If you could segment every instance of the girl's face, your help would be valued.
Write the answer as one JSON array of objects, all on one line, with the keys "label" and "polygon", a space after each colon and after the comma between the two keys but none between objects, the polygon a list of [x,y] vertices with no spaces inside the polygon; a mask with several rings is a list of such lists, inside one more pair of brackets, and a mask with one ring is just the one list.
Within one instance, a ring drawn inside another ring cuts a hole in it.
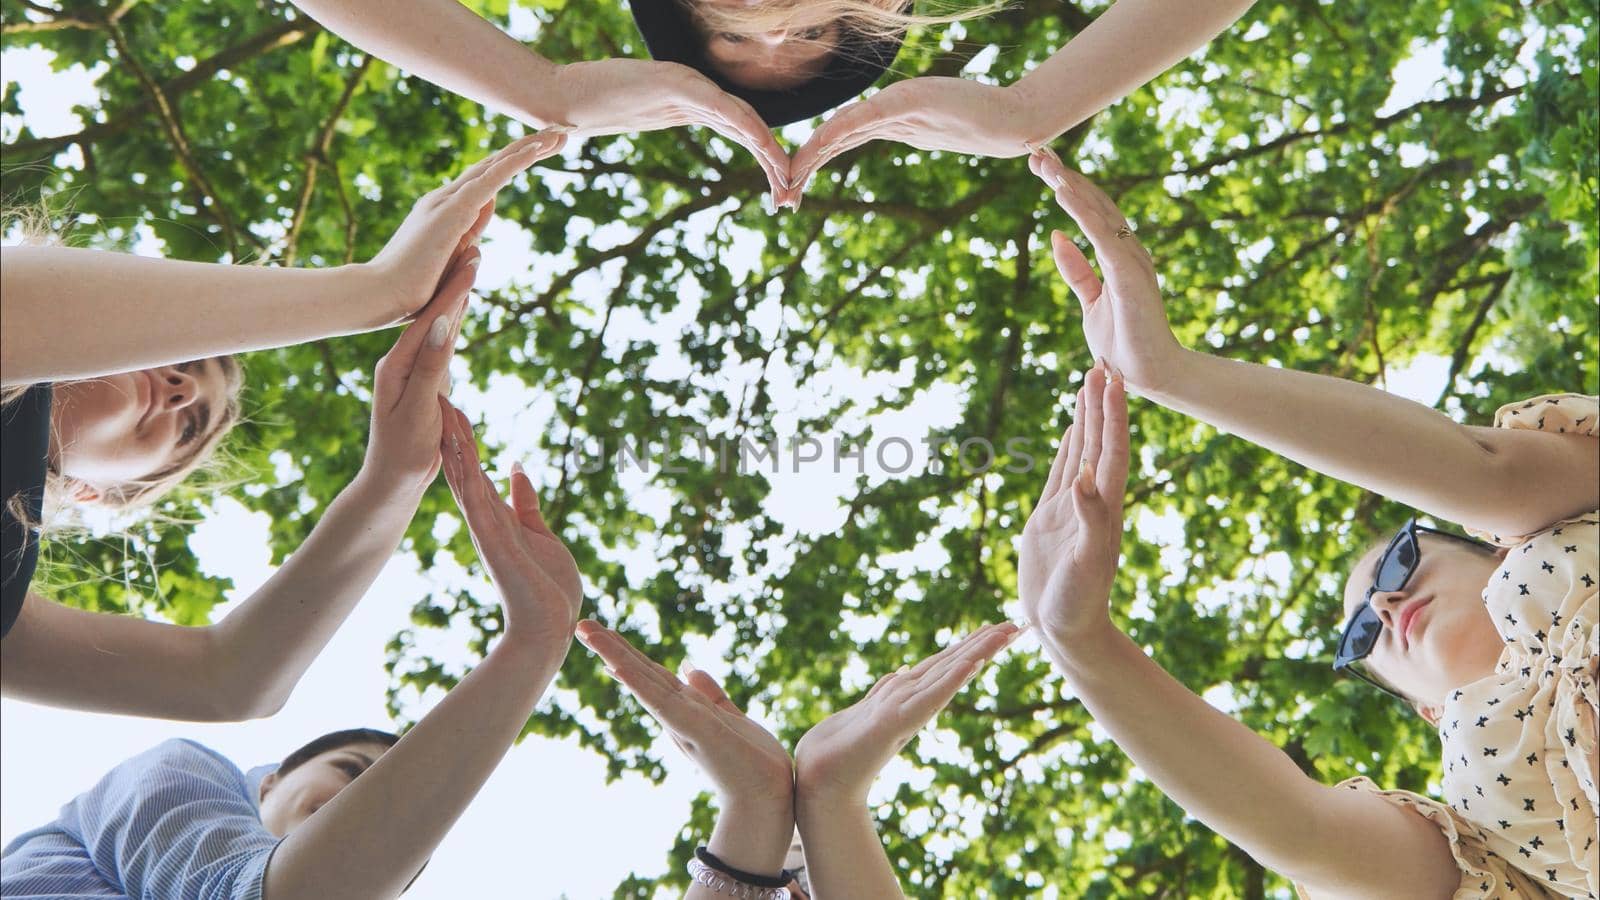
[{"label": "girl's face", "polygon": [[[722,76],[738,86],[752,90],[784,90],[812,80],[823,72],[841,37],[841,28],[837,22],[801,28],[780,28],[757,34],[744,34],[706,29],[706,57]],[[706,4],[727,7],[746,6],[745,0],[704,0]]]},{"label": "girl's face", "polygon": [[281,777],[276,773],[269,774],[261,784],[260,807],[262,821],[267,830],[281,838],[306,820],[370,767],[388,748],[380,744],[351,744],[328,751],[313,757]]},{"label": "girl's face", "polygon": [[193,454],[213,429],[230,399],[228,377],[220,363],[210,359],[86,380],[59,383],[55,386],[52,418],[54,429],[51,452],[57,471],[91,488],[136,482],[170,469]]},{"label": "girl's face", "polygon": [[[1460,542],[1424,533],[1419,536],[1418,566],[1402,591],[1374,592],[1369,600],[1385,626],[1365,664],[1374,675],[1418,703],[1424,716],[1434,721],[1438,709],[1453,690],[1492,674],[1505,645],[1482,602],[1482,593],[1503,555],[1480,552]],[[1361,558],[1345,586],[1344,597],[1347,618],[1358,607],[1373,584],[1374,566],[1385,547],[1379,544]]]}]

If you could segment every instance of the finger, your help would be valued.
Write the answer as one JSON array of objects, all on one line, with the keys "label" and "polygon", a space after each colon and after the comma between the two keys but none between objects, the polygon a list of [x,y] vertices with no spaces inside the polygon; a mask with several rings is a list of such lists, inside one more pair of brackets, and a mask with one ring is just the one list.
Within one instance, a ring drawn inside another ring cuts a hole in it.
[{"label": "finger", "polygon": [[1096,485],[1101,495],[1120,503],[1124,495],[1129,471],[1129,439],[1126,388],[1120,375],[1109,379],[1104,390],[1101,456],[1096,472]]},{"label": "finger", "polygon": [[602,657],[654,716],[670,727],[693,727],[685,717],[685,707],[698,705],[681,703],[685,686],[674,674],[642,652],[615,630],[607,630],[591,637],[591,648]]},{"label": "finger", "polygon": [[925,719],[930,719],[947,705],[957,692],[1010,643],[1010,635],[1004,632],[994,632],[972,642],[965,652],[955,656],[923,679],[916,692],[907,697],[905,703],[908,708]]},{"label": "finger", "polygon": [[787,155],[757,111],[746,101],[723,92],[709,112],[731,132],[722,132],[728,137],[739,142],[753,154],[766,173],[775,199],[788,187],[788,166],[779,164]]},{"label": "finger", "polygon": [[869,699],[878,693],[895,678],[897,673],[890,673],[879,678],[871,687],[862,699]]},{"label": "finger", "polygon": [[1090,488],[1092,493],[1094,474],[1097,470],[1102,448],[1103,432],[1103,406],[1105,383],[1105,374],[1102,366],[1098,363],[1087,374],[1082,392],[1078,420],[1083,432],[1083,449],[1075,486]]},{"label": "finger", "polygon": [[1055,495],[1065,482],[1066,465],[1069,454],[1074,426],[1070,424],[1059,442],[1058,449],[1049,471],[1046,484],[1040,496],[1039,504],[1043,504]]},{"label": "finger", "polygon": [[456,255],[460,254],[477,242],[493,217],[496,203],[493,197],[480,208],[477,218],[468,229],[457,246]]},{"label": "finger", "polygon": [[919,685],[919,689],[940,678],[949,670],[965,668],[976,660],[990,658],[1009,644],[1014,636],[1020,632],[1020,628],[1010,621],[988,625],[969,634],[958,646],[956,652],[941,660],[924,674]]},{"label": "finger", "polygon": [[968,642],[985,634],[999,626],[993,625],[985,626],[954,641],[943,649],[917,663],[907,674],[907,682],[913,687],[930,670],[949,658],[957,654]]},{"label": "finger", "polygon": [[830,161],[842,153],[870,139],[870,129],[877,116],[876,105],[869,100],[856,103],[839,110],[817,130],[803,146],[795,153],[791,163],[791,196],[796,197],[805,189],[811,177]]},{"label": "finger", "polygon": [[[1084,441],[1082,421],[1075,421],[1069,431],[1068,450],[1063,472],[1063,486],[1069,486],[1074,484],[1081,465]],[[1075,418],[1081,417],[1085,406],[1084,392],[1081,388],[1076,397],[1074,413]]]},{"label": "finger", "polygon": [[459,184],[447,194],[444,202],[462,204],[473,210],[479,209],[492,198],[514,177],[537,162],[557,153],[565,144],[567,134],[545,131],[508,146],[485,167],[470,178],[458,179]]},{"label": "finger", "polygon": [[[1114,282],[1118,277],[1139,271],[1148,265],[1149,256],[1135,236],[1118,234],[1128,223],[1126,216],[1098,187],[1081,174],[1054,163],[1054,170],[1060,174],[1064,186],[1055,193],[1056,201],[1077,223],[1091,243],[1106,280]],[[1046,171],[1052,171],[1052,163],[1045,164]]]},{"label": "finger", "polygon": [[510,494],[512,507],[520,524],[525,528],[533,532],[555,537],[554,533],[543,519],[536,490],[520,463],[513,463]]},{"label": "finger", "polygon": [[415,350],[409,368],[400,368],[399,372],[405,380],[403,393],[396,404],[408,404],[419,413],[430,406],[432,396],[444,393],[450,361],[453,356],[456,338],[467,308],[480,260],[479,251],[474,247],[467,250],[460,265],[451,271],[434,296],[448,298],[448,302],[438,315],[431,320],[423,320],[416,324],[426,325],[425,338]]},{"label": "finger", "polygon": [[1093,268],[1081,251],[1065,233],[1055,230],[1051,236],[1054,261],[1063,279],[1080,302],[1083,311],[1087,313],[1092,304],[1099,300],[1103,292],[1103,287]]},{"label": "finger", "polygon": [[686,681],[689,687],[697,691],[714,705],[726,711],[739,715],[744,715],[744,711],[737,706],[728,696],[720,685],[708,673],[691,667],[687,674]]},{"label": "finger", "polygon": [[[424,344],[438,321],[442,319],[446,322],[445,328],[449,328],[449,321],[464,299],[459,295],[451,296],[436,290],[428,303],[402,331],[392,347],[380,360],[376,367],[374,381],[374,403],[382,402],[381,409],[391,409],[402,397],[406,381]],[[460,276],[460,271],[466,264],[468,258],[464,257],[444,273],[446,281]],[[474,272],[477,263],[472,262]]]},{"label": "finger", "polygon": [[465,185],[481,175],[498,162],[509,156],[528,152],[530,147],[540,140],[541,134],[535,133],[515,140],[505,146],[493,151],[466,168],[463,172],[444,187],[444,196],[448,197]]}]

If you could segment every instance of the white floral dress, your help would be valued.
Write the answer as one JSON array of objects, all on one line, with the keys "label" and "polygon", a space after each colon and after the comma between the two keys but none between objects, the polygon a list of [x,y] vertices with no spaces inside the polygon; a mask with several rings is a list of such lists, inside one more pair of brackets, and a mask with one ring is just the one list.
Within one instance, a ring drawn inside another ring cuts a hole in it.
[{"label": "white floral dress", "polygon": [[[1600,898],[1600,801],[1595,780],[1600,672],[1600,630],[1597,626],[1597,582],[1600,578],[1600,511],[1557,524],[1535,534],[1509,538],[1479,535],[1511,549],[1483,592],[1484,601],[1505,644],[1495,674],[1457,690],[1446,701],[1439,724],[1445,770],[1442,785],[1445,804],[1407,791],[1383,791],[1365,777],[1348,780],[1342,786],[1373,793],[1416,812],[1436,824],[1448,839],[1462,876],[1454,900],[1501,900],[1505,898]],[[1600,436],[1600,398],[1566,394],[1546,396],[1500,408],[1495,426]]]}]

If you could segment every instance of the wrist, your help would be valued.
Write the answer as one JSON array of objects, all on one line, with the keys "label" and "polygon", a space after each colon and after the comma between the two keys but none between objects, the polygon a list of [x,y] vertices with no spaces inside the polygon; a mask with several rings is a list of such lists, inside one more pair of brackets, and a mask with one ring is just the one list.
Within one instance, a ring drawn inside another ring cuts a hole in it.
[{"label": "wrist", "polygon": [[1105,673],[1114,661],[1114,654],[1123,645],[1132,642],[1108,617],[1068,628],[1041,629],[1041,646],[1062,674],[1075,683]]},{"label": "wrist", "polygon": [[731,798],[725,801],[720,800],[716,826],[706,845],[707,849],[730,866],[749,872],[765,875],[776,875],[782,868],[796,828],[793,801],[777,802],[765,799]]},{"label": "wrist", "polygon": [[414,515],[428,484],[419,483],[419,479],[391,475],[367,460],[340,496],[350,496],[350,501],[377,515],[391,513],[404,516],[408,521]]},{"label": "wrist", "polygon": [[1207,354],[1187,348],[1175,343],[1164,363],[1155,367],[1155,371],[1139,379],[1138,383],[1128,382],[1128,387],[1142,397],[1164,407],[1172,408],[1181,401],[1184,393],[1197,388],[1205,389],[1199,380],[1204,376],[1198,371],[1211,357]]},{"label": "wrist", "polygon": [[376,260],[367,262],[347,264],[332,270],[344,284],[342,293],[349,303],[362,310],[363,320],[359,328],[352,329],[352,333],[378,330],[410,319],[418,310],[414,293],[405,286],[397,284],[397,279]]}]

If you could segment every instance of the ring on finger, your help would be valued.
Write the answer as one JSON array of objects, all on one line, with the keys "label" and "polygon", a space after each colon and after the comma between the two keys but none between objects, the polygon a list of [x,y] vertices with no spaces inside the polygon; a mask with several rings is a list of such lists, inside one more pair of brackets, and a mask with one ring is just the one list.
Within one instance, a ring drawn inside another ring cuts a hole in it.
[{"label": "ring on finger", "polygon": [[1119,238],[1134,237],[1134,231],[1129,223],[1124,222],[1122,226],[1115,232],[1115,236]]}]

